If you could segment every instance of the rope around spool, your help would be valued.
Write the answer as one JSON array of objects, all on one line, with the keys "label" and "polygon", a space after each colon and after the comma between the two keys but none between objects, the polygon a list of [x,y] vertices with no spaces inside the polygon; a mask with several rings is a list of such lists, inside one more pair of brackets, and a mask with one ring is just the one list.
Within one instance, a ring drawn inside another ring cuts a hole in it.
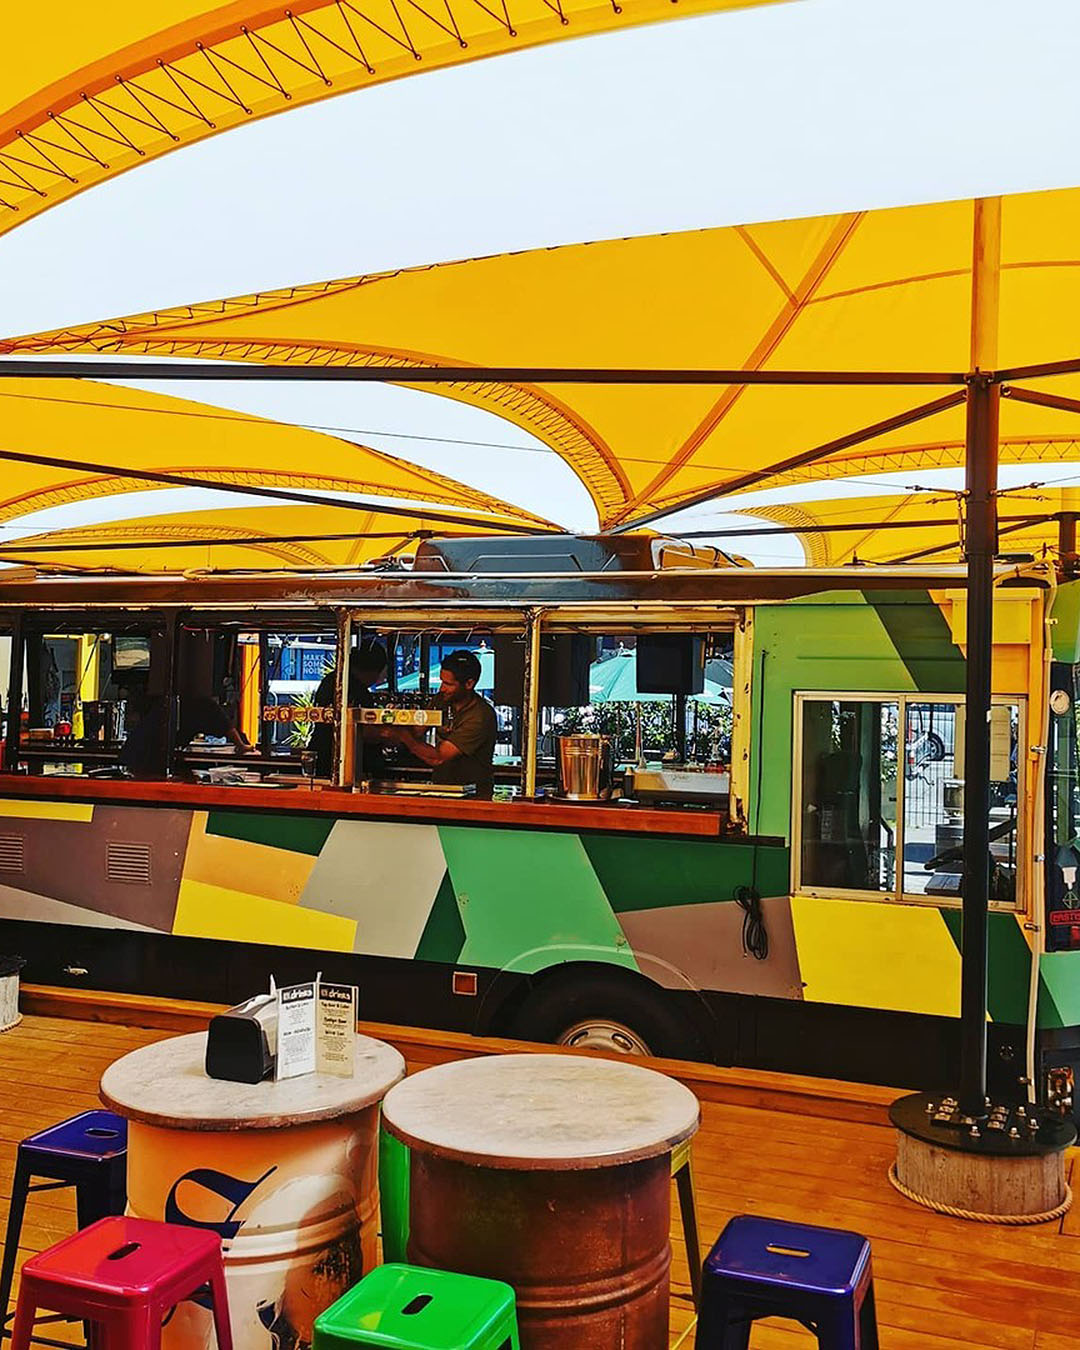
[{"label": "rope around spool", "polygon": [[1052,1210],[1034,1214],[1014,1215],[996,1215],[963,1209],[930,1199],[915,1192],[900,1181],[896,1171],[896,1163],[892,1162],[887,1177],[895,1189],[911,1201],[936,1212],[971,1221],[1011,1226],[1023,1226],[1048,1222],[1058,1219],[1068,1212],[1072,1204],[1073,1192],[1066,1181],[1063,1201]]}]

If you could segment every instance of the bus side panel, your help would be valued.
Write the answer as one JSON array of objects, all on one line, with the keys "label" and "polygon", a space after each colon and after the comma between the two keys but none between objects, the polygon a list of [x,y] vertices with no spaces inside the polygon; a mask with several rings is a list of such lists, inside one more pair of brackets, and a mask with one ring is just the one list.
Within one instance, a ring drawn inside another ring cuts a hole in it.
[{"label": "bus side panel", "polygon": [[[1,804],[0,837],[19,869],[0,878],[0,917],[41,923],[136,930],[185,937],[532,974],[570,961],[601,961],[645,974],[664,987],[802,997],[787,890],[787,850],[716,842],[474,826],[443,826],[224,810],[202,811],[7,800]],[[762,889],[771,946],[767,961],[749,960],[742,948],[743,913],[733,901],[737,888],[752,885]]]}]

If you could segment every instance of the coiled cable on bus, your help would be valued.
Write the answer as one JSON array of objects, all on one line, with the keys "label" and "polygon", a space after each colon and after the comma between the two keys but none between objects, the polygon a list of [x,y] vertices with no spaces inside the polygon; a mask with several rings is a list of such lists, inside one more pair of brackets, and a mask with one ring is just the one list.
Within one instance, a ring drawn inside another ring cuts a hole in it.
[{"label": "coiled cable on bus", "polygon": [[733,898],[743,911],[742,940],[744,952],[751,954],[757,960],[766,960],[769,953],[769,941],[761,905],[761,896],[754,886],[740,885],[734,891]]}]

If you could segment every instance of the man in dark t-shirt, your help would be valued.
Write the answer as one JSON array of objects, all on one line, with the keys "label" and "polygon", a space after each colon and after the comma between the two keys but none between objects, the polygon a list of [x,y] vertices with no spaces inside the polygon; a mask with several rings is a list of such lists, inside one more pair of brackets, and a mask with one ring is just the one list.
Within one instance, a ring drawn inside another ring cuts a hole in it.
[{"label": "man in dark t-shirt", "polygon": [[479,795],[490,795],[494,785],[493,762],[498,722],[493,706],[477,693],[475,687],[481,675],[480,661],[471,651],[460,650],[451,653],[443,660],[440,672],[440,690],[435,704],[442,709],[446,719],[444,725],[436,730],[436,743],[431,745],[413,729],[402,729],[399,736],[413,754],[432,769],[432,781],[439,784],[475,785]]}]

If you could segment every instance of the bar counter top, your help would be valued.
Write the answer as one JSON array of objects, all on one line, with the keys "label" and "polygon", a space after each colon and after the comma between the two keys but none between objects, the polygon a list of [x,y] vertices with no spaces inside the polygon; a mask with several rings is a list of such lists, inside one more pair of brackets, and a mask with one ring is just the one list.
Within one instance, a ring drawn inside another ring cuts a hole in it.
[{"label": "bar counter top", "polygon": [[262,787],[210,785],[177,781],[134,781],[1,773],[0,799],[39,799],[80,802],[125,802],[135,805],[314,813],[353,818],[389,819],[569,830],[639,833],[706,838],[728,837],[734,842],[756,842],[743,834],[728,833],[725,813],[699,807],[623,805],[600,803],[594,805],[514,800],[508,801],[370,794],[325,787]]}]

